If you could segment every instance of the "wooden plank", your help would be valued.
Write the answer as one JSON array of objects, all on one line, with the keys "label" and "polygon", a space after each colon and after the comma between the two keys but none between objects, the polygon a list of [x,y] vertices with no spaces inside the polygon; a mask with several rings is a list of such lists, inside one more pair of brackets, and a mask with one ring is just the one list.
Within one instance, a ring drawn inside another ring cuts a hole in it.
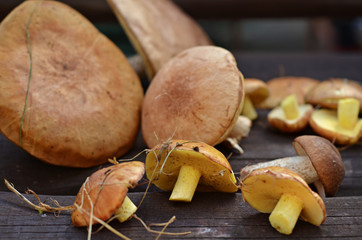
[{"label": "wooden plank", "polygon": [[[197,193],[191,203],[177,203],[168,201],[169,193],[154,193],[147,193],[147,197],[136,214],[148,224],[153,223],[167,222],[172,216],[176,216],[176,221],[166,229],[170,232],[180,232],[189,231],[193,233],[179,239],[222,239],[227,238],[231,239],[242,238],[254,239],[259,238],[283,238],[284,236],[280,234],[271,227],[268,221],[268,215],[260,213],[251,208],[248,204],[243,202],[240,192],[234,194],[212,193]],[[52,238],[61,239],[85,239],[87,234],[86,229],[72,227],[69,213],[63,213],[56,217],[49,213],[43,216],[26,206],[15,194],[7,192],[0,192],[0,239],[48,239]],[[362,237],[362,197],[338,197],[325,199],[328,217],[322,225],[318,227],[299,220],[291,236],[295,238],[321,239]],[[122,224],[115,221],[111,223],[112,226],[132,239],[155,239],[156,235],[148,233],[137,220],[133,219]],[[111,239],[116,237],[106,229],[93,235],[91,239]],[[74,196],[53,196],[61,205],[70,205],[74,200]],[[144,193],[129,193],[129,196],[137,205]],[[168,237],[163,236],[162,239],[176,239],[176,236]],[[40,196],[42,200],[51,198],[51,196]]]}]

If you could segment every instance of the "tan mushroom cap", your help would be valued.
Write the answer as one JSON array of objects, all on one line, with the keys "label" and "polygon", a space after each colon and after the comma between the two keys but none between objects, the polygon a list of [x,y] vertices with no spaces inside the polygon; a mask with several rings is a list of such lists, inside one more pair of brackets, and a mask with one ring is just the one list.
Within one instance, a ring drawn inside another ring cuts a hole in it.
[{"label": "tan mushroom cap", "polygon": [[[229,163],[223,154],[213,147],[202,142],[182,140],[173,140],[168,143],[166,149],[164,144],[160,144],[156,146],[148,153],[145,164],[147,179],[154,179],[153,182],[159,189],[166,191],[171,191],[173,188],[177,180],[181,166],[188,165],[196,168],[201,171],[201,177],[197,187],[197,191],[208,191],[231,192],[236,192],[238,189],[236,185],[236,180],[231,167]],[[165,157],[169,154],[167,159]]]},{"label": "tan mushroom cap", "polygon": [[303,135],[305,136],[300,136],[294,139],[293,143],[296,153],[301,156],[308,156],[314,168],[318,175],[319,179],[324,187],[325,192],[327,196],[335,196],[344,178],[345,174],[345,168],[340,153],[336,147],[328,140],[322,137],[310,135]]},{"label": "tan mushroom cap", "polygon": [[238,69],[233,55],[228,51],[222,48],[213,46],[199,46],[185,50],[165,64],[152,81],[145,95],[144,103],[142,109],[142,131],[143,137],[148,147],[151,148],[171,138],[178,139],[190,139],[204,142],[213,146],[223,141],[231,131],[236,122],[241,111],[244,97],[244,90],[243,77]]},{"label": "tan mushroom cap", "polygon": [[131,41],[134,47],[142,57],[146,65],[146,70],[150,81],[153,77],[167,61],[180,52],[191,47],[202,45],[212,45],[211,41],[207,35],[197,23],[170,0],[159,0],[155,1],[143,0],[106,0],[112,9]]},{"label": "tan mushroom cap", "polygon": [[[134,188],[137,184],[144,174],[144,163],[137,161],[126,162],[110,166],[97,171],[90,176],[83,184],[76,197],[74,205],[78,205],[82,210],[76,208],[71,215],[72,224],[75,226],[85,226],[89,225],[90,216],[93,206],[93,216],[94,216],[104,221],[108,220],[122,204],[127,194],[129,188]],[[92,224],[98,223],[94,218]]]},{"label": "tan mushroom cap", "polygon": [[246,177],[242,183],[241,188],[244,200],[247,202],[255,209],[264,213],[271,213],[282,195],[288,193],[297,197],[303,201],[303,208],[300,217],[304,220],[314,225],[318,226],[324,222],[326,218],[326,209],[322,198],[316,193],[311,190],[306,182],[298,175],[294,172],[288,169],[280,167],[270,167],[266,168],[260,168],[255,170]]},{"label": "tan mushroom cap", "polygon": [[312,128],[317,134],[326,138],[335,143],[343,145],[348,145],[357,143],[362,136],[362,119],[357,120],[356,126],[352,129],[347,129],[340,126],[339,127],[337,112],[336,110],[328,109],[318,109],[314,110],[309,121],[309,123]]},{"label": "tan mushroom cap", "polygon": [[306,101],[314,105],[318,105],[322,107],[332,108],[333,109],[337,109],[338,104],[338,100],[345,98],[353,98],[357,99],[360,103],[360,110],[362,113],[362,86],[357,82],[349,79],[337,78],[332,78],[327,80],[323,81],[318,84],[312,89],[308,93],[306,96]]},{"label": "tan mushroom cap", "polygon": [[269,95],[270,94],[269,91],[267,84],[263,81],[259,79],[255,78],[245,78],[244,84],[245,86],[245,95],[248,95],[253,104],[258,104],[265,100]]},{"label": "tan mushroom cap", "polygon": [[264,108],[269,109],[277,107],[281,102],[284,98],[292,94],[296,94],[297,98],[299,104],[305,104],[304,98],[307,92],[315,86],[319,81],[315,79],[306,77],[284,76],[286,77],[280,77],[271,79],[266,82],[268,88],[270,93],[269,97],[264,101],[255,106],[258,108]]},{"label": "tan mushroom cap", "polygon": [[[27,90],[29,85],[29,96],[22,128],[21,147],[34,156],[51,164],[76,167],[88,167],[106,162],[109,157],[120,156],[131,148],[136,138],[139,129],[140,113],[143,96],[143,90],[138,77],[121,51],[107,38],[102,34],[82,15],[65,4],[54,1],[24,1],[7,16],[0,25],[0,90],[0,130],[9,139],[19,145],[20,124],[23,113]],[[28,21],[32,58],[32,75],[29,83],[29,66],[28,41],[26,31]]]},{"label": "tan mushroom cap", "polygon": [[280,106],[273,109],[268,113],[267,119],[270,125],[280,130],[280,131],[289,133],[293,132],[297,132],[302,130],[305,129],[308,124],[311,115],[313,111],[313,109],[312,105],[308,104],[302,104],[304,105],[299,105],[299,117],[295,119],[288,119],[286,118],[282,108]]}]

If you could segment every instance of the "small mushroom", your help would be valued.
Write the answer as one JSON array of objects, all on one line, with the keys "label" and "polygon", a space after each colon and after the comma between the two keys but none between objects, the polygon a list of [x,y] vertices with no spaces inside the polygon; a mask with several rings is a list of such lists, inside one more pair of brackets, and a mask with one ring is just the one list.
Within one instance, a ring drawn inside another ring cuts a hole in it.
[{"label": "small mushroom", "polygon": [[320,109],[314,110],[309,121],[310,125],[315,132],[320,135],[332,141],[342,145],[350,145],[354,144],[358,142],[362,135],[362,119],[358,118],[360,106],[360,102],[356,99],[348,98],[339,100],[338,106],[338,110],[324,109]]},{"label": "small mushroom", "polygon": [[244,103],[243,108],[241,114],[247,117],[251,120],[255,120],[258,116],[258,115],[255,109],[255,105],[259,104],[266,99],[269,95],[269,91],[267,86],[265,82],[259,79],[253,78],[245,78],[244,82],[245,88],[244,86],[245,94]]},{"label": "small mushroom", "polygon": [[133,146],[139,130],[143,90],[140,80],[120,49],[97,29],[94,25],[78,12],[65,4],[57,1],[24,1],[9,14],[0,25],[0,131],[10,140],[35,157],[51,164],[72,167],[89,167],[106,163],[108,158],[121,156]]},{"label": "small mushroom", "polygon": [[349,98],[353,98],[357,99],[360,103],[360,110],[362,113],[362,86],[357,82],[349,79],[337,78],[333,78],[326,80],[319,83],[307,93],[305,99],[308,103],[325,108],[337,109],[339,99]]},{"label": "small mushroom", "polygon": [[298,105],[297,98],[295,94],[291,94],[284,99],[279,106],[275,108],[269,112],[267,118],[270,125],[278,129],[283,132],[297,132],[305,129],[308,124],[309,119],[313,111],[313,108],[311,104],[306,104]]},{"label": "small mushroom", "polygon": [[280,77],[271,79],[266,82],[268,88],[270,93],[269,97],[259,104],[256,105],[256,108],[272,109],[278,106],[282,101],[286,97],[292,94],[296,94],[298,102],[298,104],[304,104],[305,102],[304,100],[306,93],[310,91],[315,85],[320,82],[316,79],[305,77],[283,76],[285,77]]},{"label": "small mushroom", "polygon": [[254,170],[241,182],[241,189],[244,200],[253,208],[263,213],[270,213],[269,220],[272,226],[278,231],[283,234],[291,234],[299,217],[303,220],[317,226],[321,225],[326,220],[326,210],[325,205],[321,197],[310,189],[307,183],[296,173],[288,169],[280,167],[269,167]]},{"label": "small mushroom", "polygon": [[314,183],[319,193],[322,197],[336,195],[340,185],[344,179],[345,171],[344,163],[343,163],[342,158],[337,148],[328,140],[319,136],[303,135],[294,139],[293,144],[295,150],[298,156],[283,158],[248,166],[242,168],[240,173],[241,179],[246,178],[254,169],[276,166],[287,168],[295,172],[299,175],[309,184]]},{"label": "small mushroom", "polygon": [[232,193],[237,191],[236,180],[231,167],[229,163],[223,154],[213,147],[202,142],[179,140],[173,140],[164,144],[160,144],[154,147],[147,155],[145,165],[147,177],[160,189],[166,191],[172,191],[169,201],[178,201],[191,202],[195,191],[211,191],[228,192]]},{"label": "small mushroom", "polygon": [[148,1],[142,0],[106,0],[115,14],[130,40],[136,50],[141,56],[145,64],[147,74],[150,81],[166,62],[182,51],[195,46],[204,45],[212,45],[211,40],[195,20],[194,20],[179,8],[173,1],[169,0]]},{"label": "small mushroom", "polygon": [[183,51],[164,65],[151,82],[146,92],[144,102],[142,109],[142,135],[148,147],[152,148],[158,144],[166,141],[171,138],[176,139],[188,139],[205,142],[207,144],[214,146],[224,141],[229,135],[236,123],[240,114],[243,103],[244,95],[244,79],[238,68],[233,55],[227,50],[219,47],[211,46],[198,46]]},{"label": "small mushroom", "polygon": [[[101,220],[105,221],[115,215],[120,222],[123,222],[127,220],[133,215],[137,208],[127,196],[128,188],[134,188],[138,182],[144,175],[144,163],[137,161],[132,161],[113,165],[109,167],[101,169],[92,174],[83,184],[76,197],[74,205],[78,207],[71,214],[72,225],[77,226],[88,226],[92,215]],[[99,223],[93,217],[92,224]]]}]

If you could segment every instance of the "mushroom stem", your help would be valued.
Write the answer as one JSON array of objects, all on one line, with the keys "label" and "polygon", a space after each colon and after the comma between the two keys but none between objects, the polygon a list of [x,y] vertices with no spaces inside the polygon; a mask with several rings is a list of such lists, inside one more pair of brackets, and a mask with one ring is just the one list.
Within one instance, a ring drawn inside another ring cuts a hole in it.
[{"label": "mushroom stem", "polygon": [[338,115],[338,124],[342,127],[346,129],[350,129],[350,130],[354,128],[358,119],[360,104],[361,103],[357,100],[352,98],[348,98],[346,99],[342,99],[338,101],[338,111],[337,109]]},{"label": "mushroom stem", "polygon": [[283,234],[287,234],[287,235],[291,234],[295,226],[301,212],[303,208],[303,201],[296,196],[290,194],[284,193],[281,197],[269,217],[269,220],[272,226],[278,231]]},{"label": "mushroom stem", "polygon": [[241,114],[244,116],[245,116],[251,120],[255,120],[258,116],[258,115],[252,102],[249,96],[247,95],[245,95],[244,99],[244,103]]},{"label": "mushroom stem", "polygon": [[243,150],[238,143],[242,139],[248,137],[252,124],[252,122],[248,117],[240,115],[237,120],[237,121],[228,136],[225,140],[226,143],[230,144],[232,148],[238,152],[239,154],[243,154],[244,152]]},{"label": "mushroom stem", "polygon": [[240,176],[241,180],[242,180],[249,175],[252,171],[256,169],[274,166],[278,166],[286,168],[291,170],[295,172],[301,176],[308,184],[313,183],[319,179],[318,175],[308,156],[292,156],[294,157],[289,157],[277,159],[271,161],[259,163],[254,165],[247,166],[242,169],[241,168]]},{"label": "mushroom stem", "polygon": [[177,180],[170,197],[169,200],[174,201],[178,201],[191,202],[192,199],[200,178],[201,176],[201,171],[196,168],[191,166],[185,165],[181,167]]},{"label": "mushroom stem", "polygon": [[124,222],[133,216],[137,209],[137,206],[126,196],[121,206],[121,207],[118,208],[115,214],[120,222]]},{"label": "mushroom stem", "polygon": [[289,120],[297,119],[299,116],[299,109],[296,95],[294,94],[292,94],[288,96],[281,102],[281,106],[285,115],[285,117]]}]

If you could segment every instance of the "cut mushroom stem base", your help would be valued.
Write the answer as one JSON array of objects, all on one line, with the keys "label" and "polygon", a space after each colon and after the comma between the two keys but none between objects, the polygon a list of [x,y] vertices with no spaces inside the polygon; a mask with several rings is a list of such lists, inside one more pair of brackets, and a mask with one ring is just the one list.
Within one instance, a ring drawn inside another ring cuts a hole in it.
[{"label": "cut mushroom stem base", "polygon": [[360,104],[358,100],[350,98],[346,98],[348,99],[343,99],[338,101],[338,122],[340,126],[346,129],[350,129],[350,130],[354,128],[357,122],[359,113]]},{"label": "cut mushroom stem base", "polygon": [[120,208],[119,207],[115,214],[120,222],[124,222],[131,218],[136,211],[137,210],[137,206],[126,196]]},{"label": "cut mushroom stem base", "polygon": [[287,234],[287,235],[291,234],[295,226],[301,212],[303,208],[303,201],[297,197],[291,194],[283,194],[269,217],[269,220],[272,226],[278,231],[283,234]]},{"label": "cut mushroom stem base", "polygon": [[297,100],[297,98],[295,94],[292,94],[288,96],[281,102],[281,106],[285,115],[286,119],[290,120],[297,119],[299,116],[300,115],[299,110],[299,106]]},{"label": "cut mushroom stem base", "polygon": [[191,202],[192,199],[195,191],[197,187],[201,174],[200,170],[194,167],[186,165],[185,165],[181,167],[176,183],[174,187],[171,195],[169,199],[171,201],[176,201]]},{"label": "cut mushroom stem base", "polygon": [[241,113],[244,117],[245,116],[251,120],[255,120],[258,116],[258,115],[252,102],[250,98],[246,95],[244,98],[244,103],[243,108]]}]

